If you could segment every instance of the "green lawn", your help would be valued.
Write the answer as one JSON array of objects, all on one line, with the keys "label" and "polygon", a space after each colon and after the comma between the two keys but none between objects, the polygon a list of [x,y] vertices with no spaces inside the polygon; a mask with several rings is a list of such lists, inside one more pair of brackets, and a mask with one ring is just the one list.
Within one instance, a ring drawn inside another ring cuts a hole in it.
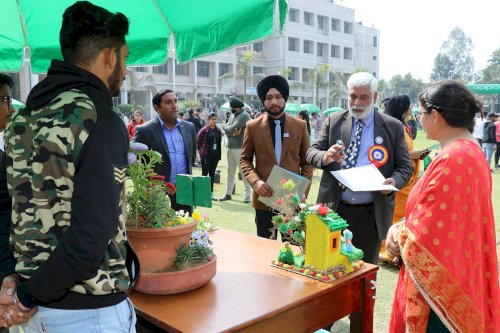
[{"label": "green lawn", "polygon": [[[243,182],[237,179],[236,184],[236,193],[231,201],[219,202],[214,202],[211,209],[201,208],[200,210],[209,214],[210,220],[215,223],[218,227],[230,229],[251,234],[256,234],[256,230],[254,220],[254,211],[250,204],[243,204]],[[397,281],[398,270],[382,264],[378,273],[377,290],[377,300],[375,304],[374,332],[387,332],[389,323],[393,297],[394,292]],[[500,234],[500,171],[497,171],[492,174],[493,180],[493,202],[495,217],[497,234]],[[215,184],[214,189],[214,193],[217,198],[222,197],[225,193],[225,185],[227,173],[226,155],[224,150],[218,167],[221,171],[221,184]],[[316,170],[310,192],[309,199],[309,203],[314,203],[317,196],[322,170]],[[419,131],[415,143],[415,149],[423,149],[436,143],[437,142],[426,139],[424,131]],[[339,329],[334,332],[348,332],[348,325],[342,325]],[[201,174],[201,168],[194,168],[194,174]],[[497,245],[497,252],[500,250]]]}]

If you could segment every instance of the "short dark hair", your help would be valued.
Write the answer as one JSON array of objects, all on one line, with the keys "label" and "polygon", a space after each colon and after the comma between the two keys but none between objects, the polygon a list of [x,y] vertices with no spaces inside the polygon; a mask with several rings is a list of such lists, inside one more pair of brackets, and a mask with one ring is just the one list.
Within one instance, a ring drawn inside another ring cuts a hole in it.
[{"label": "short dark hair", "polygon": [[312,116],[317,115],[317,113],[316,112],[312,112],[311,115]]},{"label": "short dark hair", "polygon": [[217,114],[214,112],[210,112],[207,117],[207,119],[209,119],[213,117],[216,117],[217,119]]},{"label": "short dark hair", "polygon": [[407,112],[410,106],[410,100],[408,95],[400,94],[402,95],[397,95],[389,99],[386,104],[384,109],[384,113],[391,116],[396,119],[403,123],[404,123],[403,114]]},{"label": "short dark hair", "polygon": [[11,77],[5,74],[1,73],[0,74],[0,85],[7,85],[11,90],[13,86],[13,81]]},{"label": "short dark hair", "polygon": [[189,109],[188,112],[188,113],[191,117],[192,115],[193,117],[194,111],[193,109]]},{"label": "short dark hair", "polygon": [[66,9],[63,15],[63,19],[59,37],[61,50],[64,60],[72,64],[83,64],[90,65],[97,57],[102,50],[106,48],[115,48],[118,55],[120,55],[120,49],[126,42],[124,36],[128,34],[129,26],[129,21],[125,15],[121,13],[114,14],[103,8],[94,5],[87,1],[78,1]]},{"label": "short dark hair", "polygon": [[434,109],[441,114],[444,119],[449,126],[457,128],[467,128],[472,134],[475,123],[475,114],[481,112],[483,104],[462,82],[453,80],[446,80],[433,83],[422,91],[419,97],[419,104],[428,112]]},{"label": "short dark hair", "polygon": [[135,109],[134,114],[136,113],[141,115],[142,117],[142,114],[143,116],[142,111],[138,110],[136,110]]},{"label": "short dark hair", "polygon": [[170,89],[165,89],[156,93],[153,97],[152,101],[153,105],[158,105],[158,107],[161,103],[162,96],[168,93],[174,93],[174,91]]}]

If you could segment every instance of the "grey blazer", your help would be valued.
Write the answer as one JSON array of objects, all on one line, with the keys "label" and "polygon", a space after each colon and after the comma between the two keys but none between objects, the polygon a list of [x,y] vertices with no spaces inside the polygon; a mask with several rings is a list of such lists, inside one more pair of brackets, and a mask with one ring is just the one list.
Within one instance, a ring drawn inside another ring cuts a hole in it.
[{"label": "grey blazer", "polygon": [[[136,127],[132,142],[139,142],[145,144],[162,155],[163,162],[155,168],[155,172],[166,177],[169,182],[171,170],[171,165],[168,147],[166,142],[161,123],[158,117]],[[196,158],[196,135],[195,128],[193,124],[184,120],[180,120],[179,128],[183,139],[185,151],[188,161],[189,174],[192,174],[192,166]]]},{"label": "grey blazer", "polygon": [[[348,111],[330,114],[325,121],[316,141],[307,152],[306,158],[309,164],[324,170],[321,181],[317,201],[319,203],[332,204],[332,209],[337,210],[341,199],[341,188],[339,183],[330,171],[340,170],[341,163],[334,162],[326,166],[322,166],[322,158],[326,151],[340,139],[347,145],[349,145],[352,126],[352,118]],[[402,123],[389,116],[375,111],[374,122],[374,138],[381,137],[383,141],[381,145],[388,149],[389,154],[387,163],[378,169],[386,178],[393,178],[398,189],[403,188],[411,177],[413,170],[404,137],[404,129]],[[385,239],[389,228],[392,224],[395,204],[395,192],[385,195],[379,192],[374,192],[375,217],[380,240]]]}]

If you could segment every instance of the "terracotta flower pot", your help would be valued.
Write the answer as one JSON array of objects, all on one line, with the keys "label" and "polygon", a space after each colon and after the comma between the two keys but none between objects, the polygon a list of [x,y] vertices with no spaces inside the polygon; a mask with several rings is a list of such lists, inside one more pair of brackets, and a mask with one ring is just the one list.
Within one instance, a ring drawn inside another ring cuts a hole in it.
[{"label": "terracotta flower pot", "polygon": [[207,284],[216,274],[216,258],[215,255],[209,262],[192,268],[181,271],[166,272],[160,273],[141,273],[139,278],[134,287],[136,291],[149,294],[162,295],[169,295],[193,290],[201,287]]},{"label": "terracotta flower pot", "polygon": [[176,257],[176,251],[181,245],[188,244],[191,238],[191,233],[196,229],[197,221],[192,223],[166,228],[127,228],[127,233],[129,240],[137,255],[141,266],[141,275],[144,273],[158,273],[167,271],[172,265]]}]

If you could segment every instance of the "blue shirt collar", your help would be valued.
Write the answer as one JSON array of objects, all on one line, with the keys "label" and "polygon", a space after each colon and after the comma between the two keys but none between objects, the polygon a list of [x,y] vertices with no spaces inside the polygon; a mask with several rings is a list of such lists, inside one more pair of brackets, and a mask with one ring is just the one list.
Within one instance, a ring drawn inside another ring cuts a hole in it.
[{"label": "blue shirt collar", "polygon": [[[160,123],[162,127],[162,128],[169,129],[165,124],[161,118],[160,116],[157,116]],[[179,127],[180,123],[180,120],[178,119],[176,119],[176,125],[175,123],[174,128]]]}]

